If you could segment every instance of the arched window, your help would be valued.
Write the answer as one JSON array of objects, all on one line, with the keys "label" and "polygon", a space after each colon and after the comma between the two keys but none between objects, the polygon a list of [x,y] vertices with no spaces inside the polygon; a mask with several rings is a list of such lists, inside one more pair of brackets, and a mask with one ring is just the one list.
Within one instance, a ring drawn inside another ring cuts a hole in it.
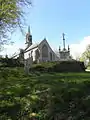
[{"label": "arched window", "polygon": [[35,58],[36,60],[39,59],[40,55],[38,48],[35,52]]},{"label": "arched window", "polygon": [[52,53],[50,51],[50,61],[52,61]]},{"label": "arched window", "polygon": [[53,53],[53,60],[55,60],[55,55]]},{"label": "arched window", "polygon": [[48,56],[48,47],[44,44],[42,47],[42,57],[47,58]]}]

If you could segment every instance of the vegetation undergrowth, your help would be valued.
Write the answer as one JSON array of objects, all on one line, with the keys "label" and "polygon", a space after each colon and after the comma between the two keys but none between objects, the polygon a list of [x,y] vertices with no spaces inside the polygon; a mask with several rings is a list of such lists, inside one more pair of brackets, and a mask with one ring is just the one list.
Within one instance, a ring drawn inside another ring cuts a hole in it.
[{"label": "vegetation undergrowth", "polygon": [[86,120],[90,120],[90,73],[86,72],[80,73],[54,73],[56,72],[49,73],[31,72],[30,75],[25,75],[23,69],[24,68],[1,68],[0,71],[0,120],[30,120],[32,117],[32,113],[34,113],[34,117],[39,120]]},{"label": "vegetation undergrowth", "polygon": [[71,61],[61,61],[47,62],[42,63],[38,64],[33,64],[32,69],[31,67],[31,71],[38,71],[43,72],[41,71],[46,72],[52,72],[50,71],[55,72],[84,72],[86,68],[85,67],[84,63],[79,61],[73,61],[75,60]]}]

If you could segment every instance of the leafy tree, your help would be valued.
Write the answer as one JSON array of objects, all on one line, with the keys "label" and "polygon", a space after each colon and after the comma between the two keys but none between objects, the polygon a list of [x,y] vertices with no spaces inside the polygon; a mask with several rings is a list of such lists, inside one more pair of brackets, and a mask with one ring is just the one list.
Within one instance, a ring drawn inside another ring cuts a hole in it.
[{"label": "leafy tree", "polygon": [[85,52],[83,53],[80,59],[81,61],[85,61],[86,65],[88,60],[88,63],[90,63],[90,43],[86,48]]},{"label": "leafy tree", "polygon": [[85,52],[82,54],[82,56],[84,59],[88,59],[90,63],[90,43],[86,48]]},{"label": "leafy tree", "polygon": [[24,14],[25,16],[24,8],[31,5],[31,0],[0,0],[0,44],[5,44],[7,40],[7,36],[8,38],[11,32],[12,33],[15,29],[16,28],[18,27],[22,30],[24,18],[25,18]]}]

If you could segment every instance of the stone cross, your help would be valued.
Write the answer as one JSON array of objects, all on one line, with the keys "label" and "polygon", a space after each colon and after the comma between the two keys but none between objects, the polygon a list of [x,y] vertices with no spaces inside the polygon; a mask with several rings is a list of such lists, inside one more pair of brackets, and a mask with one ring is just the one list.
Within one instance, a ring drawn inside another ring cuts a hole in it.
[{"label": "stone cross", "polygon": [[26,74],[29,74],[29,71],[32,66],[33,61],[32,57],[30,57],[26,59],[24,65],[24,69]]}]

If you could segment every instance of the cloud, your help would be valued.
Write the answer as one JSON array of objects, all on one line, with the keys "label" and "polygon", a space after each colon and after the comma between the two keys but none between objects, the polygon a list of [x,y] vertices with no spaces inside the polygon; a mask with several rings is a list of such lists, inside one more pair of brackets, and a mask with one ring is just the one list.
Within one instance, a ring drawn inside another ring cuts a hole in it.
[{"label": "cloud", "polygon": [[21,48],[25,48],[25,47],[24,43],[16,43],[12,45],[4,45],[4,50],[0,52],[0,55],[6,55],[7,53],[8,56],[12,56],[15,52],[18,53],[19,53],[19,49]]},{"label": "cloud", "polygon": [[85,38],[78,43],[76,44],[71,44],[70,47],[71,51],[71,55],[75,58],[79,56],[81,56],[81,55],[85,50],[88,44],[90,44],[90,36],[86,36],[88,37],[83,37]]}]

